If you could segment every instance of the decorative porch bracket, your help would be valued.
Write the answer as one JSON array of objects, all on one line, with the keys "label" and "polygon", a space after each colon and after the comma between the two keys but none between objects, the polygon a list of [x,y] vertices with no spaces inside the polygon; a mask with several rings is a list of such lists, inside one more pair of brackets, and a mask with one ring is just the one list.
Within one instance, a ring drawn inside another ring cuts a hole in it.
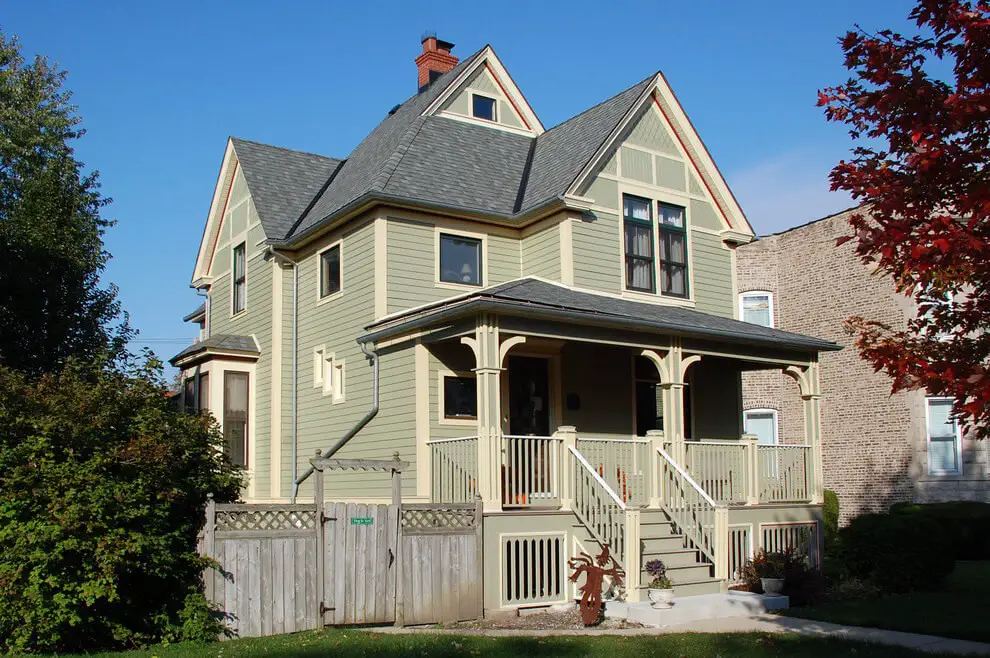
[{"label": "decorative porch bracket", "polygon": [[812,484],[812,504],[822,504],[824,500],[824,485],[822,467],[821,416],[820,402],[821,398],[820,377],[820,367],[818,361],[813,361],[802,367],[790,366],[784,369],[783,373],[794,379],[798,385],[803,407],[805,438],[806,443],[812,447],[811,471],[810,478]]},{"label": "decorative porch bracket", "polygon": [[[653,473],[658,473],[657,448],[665,449],[675,462],[681,465],[686,464],[686,454],[684,420],[684,382],[687,369],[702,358],[700,355],[685,356],[680,339],[672,337],[670,348],[664,351],[647,349],[641,350],[640,355],[648,359],[657,369],[660,379],[660,386],[663,393],[663,406],[664,428],[663,433],[651,432],[646,433],[653,443],[651,448]],[[650,507],[660,506],[662,488],[656,478],[653,478],[650,495]],[[670,443],[669,451],[664,447],[663,442]]]}]

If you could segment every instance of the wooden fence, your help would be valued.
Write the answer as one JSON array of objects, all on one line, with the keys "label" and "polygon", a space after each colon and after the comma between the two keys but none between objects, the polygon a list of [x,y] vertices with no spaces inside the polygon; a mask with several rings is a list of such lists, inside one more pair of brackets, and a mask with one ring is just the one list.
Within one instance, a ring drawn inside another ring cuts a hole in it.
[{"label": "wooden fence", "polygon": [[[237,637],[263,636],[344,624],[417,624],[475,619],[483,616],[482,511],[480,503],[433,505],[400,505],[398,480],[405,463],[393,461],[315,459],[314,501],[310,504],[209,504],[200,543],[201,554],[213,558],[219,565],[204,572],[205,594],[223,613],[230,632]],[[324,470],[352,468],[391,473],[394,483],[392,505],[323,502]]]}]

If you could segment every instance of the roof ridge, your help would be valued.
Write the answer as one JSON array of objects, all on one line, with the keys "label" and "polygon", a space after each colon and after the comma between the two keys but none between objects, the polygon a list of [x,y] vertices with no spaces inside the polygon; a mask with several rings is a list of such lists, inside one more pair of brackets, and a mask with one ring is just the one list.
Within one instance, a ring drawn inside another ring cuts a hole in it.
[{"label": "roof ridge", "polygon": [[656,77],[660,72],[659,70],[646,78],[618,92],[612,96],[555,125],[551,128],[547,130],[536,139],[538,139],[548,134],[570,122],[577,119],[593,110],[614,100],[620,96],[640,85]]},{"label": "roof ridge", "polygon": [[426,117],[420,116],[414,119],[412,123],[397,144],[395,149],[385,162],[381,170],[372,184],[372,189],[380,191],[384,191],[398,167],[404,158],[410,147],[418,136],[426,122]]},{"label": "roof ridge", "polygon": [[298,154],[309,155],[329,160],[343,161],[347,158],[341,158],[319,154],[314,152],[288,148],[289,147],[278,146],[258,141],[231,135],[229,139],[246,143]]}]

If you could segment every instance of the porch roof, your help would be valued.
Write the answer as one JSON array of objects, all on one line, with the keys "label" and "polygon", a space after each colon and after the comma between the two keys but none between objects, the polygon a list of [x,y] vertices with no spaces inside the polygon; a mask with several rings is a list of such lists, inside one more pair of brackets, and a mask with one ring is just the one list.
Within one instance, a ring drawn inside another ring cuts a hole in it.
[{"label": "porch roof", "polygon": [[842,349],[839,345],[830,341],[758,325],[677,306],[634,301],[605,294],[579,290],[533,277],[526,277],[399,313],[367,326],[368,333],[358,339],[362,342],[371,342],[395,336],[402,333],[481,312],[503,313],[507,315],[523,315],[582,324],[601,324],[678,336],[703,338],[806,351],[828,351]]},{"label": "porch roof", "polygon": [[189,346],[171,358],[169,362],[173,365],[188,361],[197,355],[210,353],[223,354],[231,354],[248,358],[260,356],[260,350],[256,341],[252,336],[248,336],[224,334],[217,334]]}]

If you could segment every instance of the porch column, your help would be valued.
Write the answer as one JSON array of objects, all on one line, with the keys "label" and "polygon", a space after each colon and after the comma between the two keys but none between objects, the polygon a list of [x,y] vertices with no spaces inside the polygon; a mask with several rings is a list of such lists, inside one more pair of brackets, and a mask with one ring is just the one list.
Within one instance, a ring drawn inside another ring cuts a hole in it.
[{"label": "porch column", "polygon": [[817,361],[811,361],[804,367],[790,366],[783,371],[797,381],[802,401],[806,444],[811,447],[811,460],[809,476],[810,481],[809,485],[811,502],[815,504],[822,504],[824,487],[823,474],[823,460],[821,434],[820,401],[821,397],[820,380],[820,368]]},{"label": "porch column", "polygon": [[745,447],[745,466],[746,470],[745,479],[745,493],[747,505],[758,505],[760,488],[759,477],[759,469],[758,436],[750,434],[742,434],[741,441]]},{"label": "porch column", "polygon": [[560,487],[560,504],[562,510],[571,510],[573,505],[574,487],[572,461],[569,448],[576,447],[576,426],[560,426],[554,434],[561,439],[560,446],[560,454],[557,465]]},{"label": "porch column", "polygon": [[499,351],[500,345],[498,319],[495,315],[483,314],[477,318],[475,336],[462,338],[462,342],[473,349],[476,359],[475,373],[477,382],[478,442],[478,492],[482,500],[484,511],[499,511],[501,506],[500,376],[501,372]]},{"label": "porch column", "polygon": [[650,441],[650,472],[648,481],[649,483],[649,500],[648,507],[655,509],[660,508],[663,495],[662,488],[663,484],[659,475],[659,456],[657,452],[657,448],[663,445],[665,434],[663,430],[648,430],[645,437]]}]

